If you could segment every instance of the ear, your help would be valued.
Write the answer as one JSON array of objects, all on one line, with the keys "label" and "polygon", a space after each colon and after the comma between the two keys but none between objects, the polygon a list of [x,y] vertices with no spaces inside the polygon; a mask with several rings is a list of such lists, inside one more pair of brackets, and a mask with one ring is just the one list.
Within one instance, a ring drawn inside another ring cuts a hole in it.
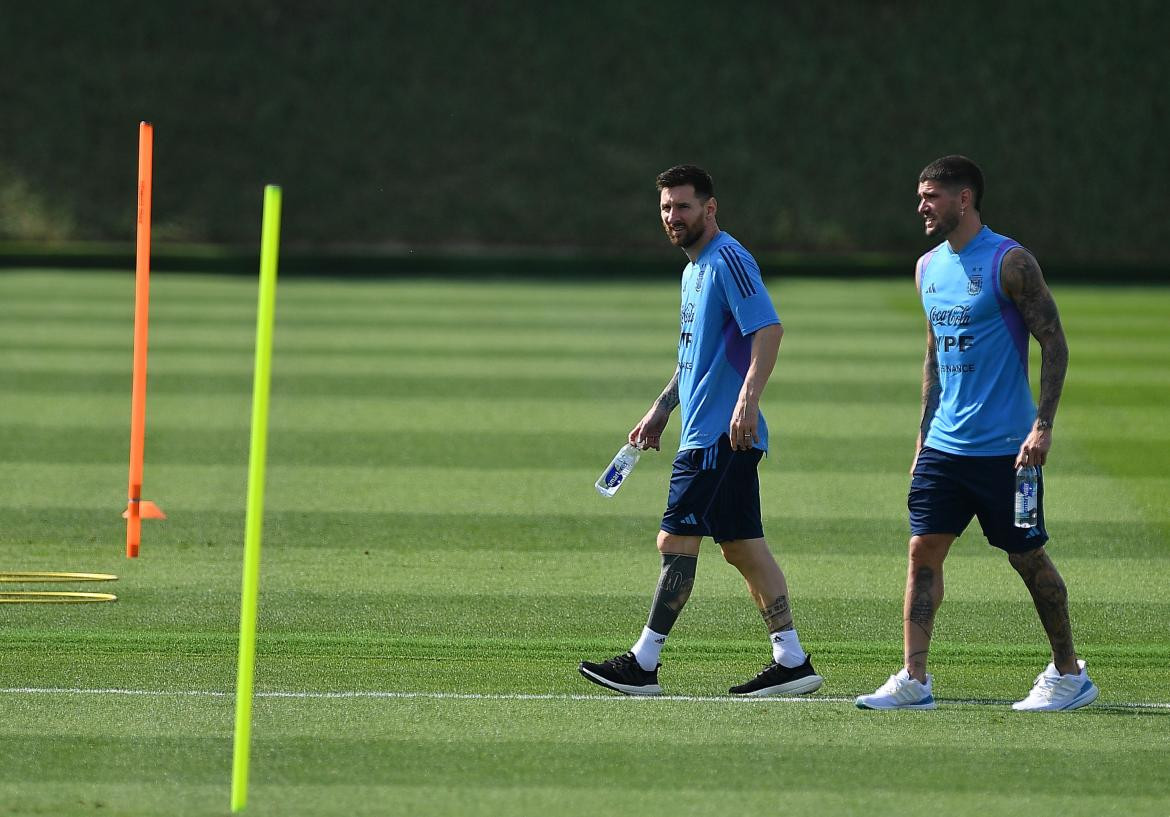
[{"label": "ear", "polygon": [[713,196],[709,198],[705,204],[705,217],[712,220],[715,216],[717,211],[717,199]]}]

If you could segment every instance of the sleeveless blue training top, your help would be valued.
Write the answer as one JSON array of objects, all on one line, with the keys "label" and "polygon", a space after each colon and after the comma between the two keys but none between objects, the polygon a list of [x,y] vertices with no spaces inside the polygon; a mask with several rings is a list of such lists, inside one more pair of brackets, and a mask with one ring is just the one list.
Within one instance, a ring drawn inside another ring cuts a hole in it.
[{"label": "sleeveless blue training top", "polygon": [[925,312],[936,341],[941,397],[924,443],[931,448],[958,455],[987,456],[1016,454],[1037,413],[1028,382],[1028,332],[1016,305],[1001,291],[1000,268],[1004,255],[1020,244],[985,227],[956,255],[946,240],[920,258],[917,280]]}]

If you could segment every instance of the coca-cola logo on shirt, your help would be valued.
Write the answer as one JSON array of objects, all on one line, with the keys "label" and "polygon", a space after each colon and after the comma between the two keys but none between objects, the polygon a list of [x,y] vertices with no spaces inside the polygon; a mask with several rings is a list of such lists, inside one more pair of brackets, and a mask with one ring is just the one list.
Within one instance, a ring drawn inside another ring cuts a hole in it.
[{"label": "coca-cola logo on shirt", "polygon": [[930,323],[937,326],[968,326],[971,321],[971,307],[967,305],[957,305],[949,308],[931,307],[929,314]]}]

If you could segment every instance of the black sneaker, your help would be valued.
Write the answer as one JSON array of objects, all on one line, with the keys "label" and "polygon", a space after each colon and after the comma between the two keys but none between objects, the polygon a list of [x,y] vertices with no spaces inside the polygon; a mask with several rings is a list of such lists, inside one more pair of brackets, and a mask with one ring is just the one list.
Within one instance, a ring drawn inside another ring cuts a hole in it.
[{"label": "black sneaker", "polygon": [[794,695],[811,693],[820,688],[824,679],[816,674],[811,664],[811,657],[806,657],[804,663],[794,668],[787,668],[774,661],[768,665],[753,679],[730,689],[730,694],[752,697],[760,697],[780,695]]},{"label": "black sneaker", "polygon": [[594,683],[627,695],[659,695],[663,691],[658,683],[657,671],[658,667],[651,671],[643,670],[631,651],[624,654],[600,663],[582,661],[579,666],[579,672],[588,680]]}]

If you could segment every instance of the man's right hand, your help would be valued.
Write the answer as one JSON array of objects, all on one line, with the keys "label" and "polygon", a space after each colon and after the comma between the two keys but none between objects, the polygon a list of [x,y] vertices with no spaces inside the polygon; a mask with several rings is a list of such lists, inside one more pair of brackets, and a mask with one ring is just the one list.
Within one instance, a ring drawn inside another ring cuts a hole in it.
[{"label": "man's right hand", "polygon": [[628,442],[644,450],[649,449],[660,450],[661,436],[668,422],[670,413],[656,406],[650,409],[647,413],[629,433]]}]

